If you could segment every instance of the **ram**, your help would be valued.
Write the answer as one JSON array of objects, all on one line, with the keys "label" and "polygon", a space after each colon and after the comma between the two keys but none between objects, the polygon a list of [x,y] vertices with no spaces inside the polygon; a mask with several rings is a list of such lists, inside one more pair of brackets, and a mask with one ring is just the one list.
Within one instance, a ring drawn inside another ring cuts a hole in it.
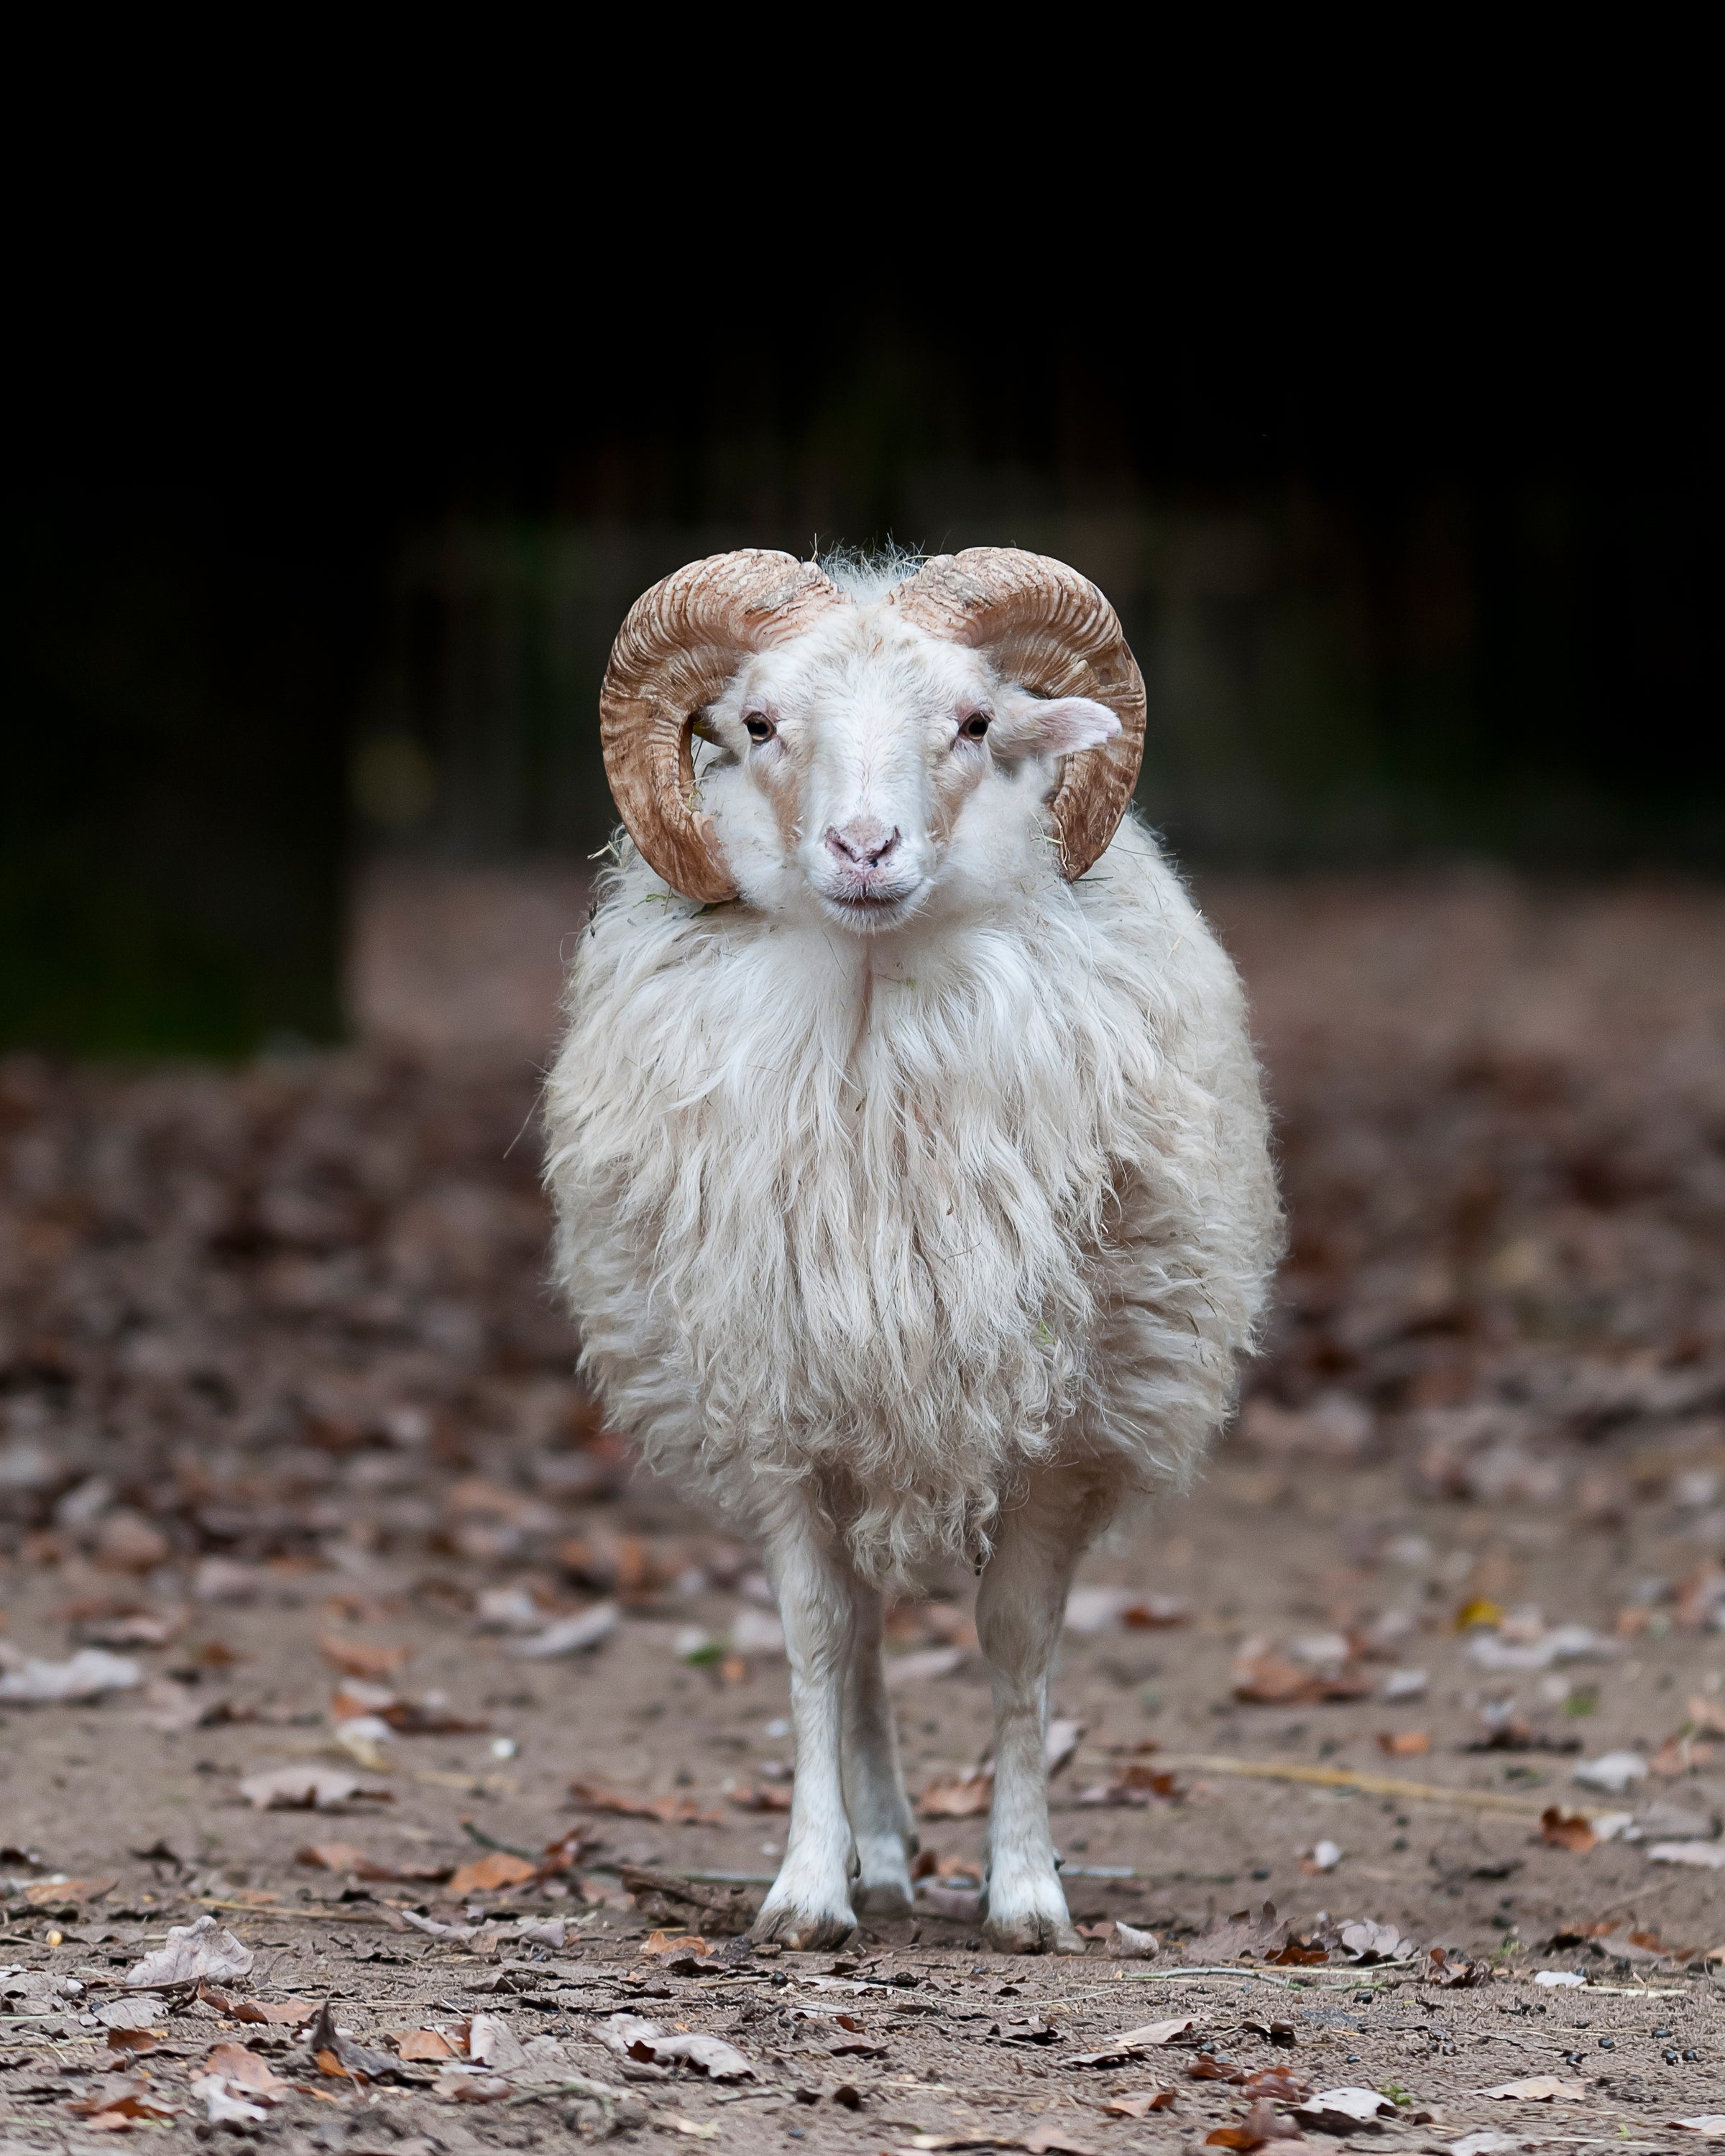
[{"label": "ram", "polygon": [[582,1333],[583,1369],[648,1462],[760,1537],[786,1632],[798,1767],[786,1852],[755,1934],[810,1950],[845,1938],[860,1912],[907,1908],[916,1840],[882,1676],[881,1591],[942,1558],[973,1565],[997,1722],[986,1902],[989,1937],[1006,1951],[1076,1946],[1050,1833],[1043,1750],[1050,1671],[1076,1559],[1127,1507],[1187,1480],[1229,1410],[1277,1249],[1280,1222],[1256,1067],[1237,977],[1152,836],[1128,810],[1145,730],[1144,686],[1111,607],[1089,581],[1054,560],[1014,549],[976,549],[922,562],[810,563],[751,550],[693,562],[641,597],[619,633],[600,697],[606,767],[627,834],[570,973],[568,1030],[547,1090],[547,1175],[557,1211],[557,1270]]}]

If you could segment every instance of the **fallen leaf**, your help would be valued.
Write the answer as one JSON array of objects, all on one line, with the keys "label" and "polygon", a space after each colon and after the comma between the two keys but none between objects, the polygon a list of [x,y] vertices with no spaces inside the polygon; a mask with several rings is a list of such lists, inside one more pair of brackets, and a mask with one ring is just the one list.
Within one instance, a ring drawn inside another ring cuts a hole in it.
[{"label": "fallen leaf", "polygon": [[362,1785],[357,1777],[340,1769],[314,1765],[295,1765],[260,1771],[240,1780],[240,1794],[256,1809],[332,1810],[348,1801],[390,1801],[390,1791]]},{"label": "fallen leaf", "polygon": [[1490,2099],[1525,2102],[1584,2101],[1586,2090],[1584,2080],[1569,2079],[1548,2073],[1507,2082],[1480,2092]]},{"label": "fallen leaf", "polygon": [[268,2025],[295,2027],[310,2024],[318,2010],[312,2002],[298,1998],[271,2002],[226,1992],[208,1983],[199,1983],[198,1996],[227,2017],[249,2025]]},{"label": "fallen leaf", "polygon": [[789,1814],[793,1803],[793,1789],[789,1784],[770,1784],[757,1785],[729,1793],[727,1801],[740,1810],[757,1814]]},{"label": "fallen leaf", "polygon": [[254,1954],[229,1931],[218,1926],[213,1916],[204,1914],[190,1925],[170,1928],[165,1944],[141,1958],[127,1971],[123,1982],[131,1989],[163,1989],[195,1983],[202,1979],[244,1977],[253,1968]]},{"label": "fallen leaf", "polygon": [[924,1789],[918,1800],[918,1811],[924,1819],[960,1819],[986,1815],[992,1804],[993,1783],[992,1768],[982,1768],[966,1775],[936,1781]]},{"label": "fallen leaf", "polygon": [[1291,2117],[1326,2132],[1347,2133],[1362,2128],[1377,2129],[1385,2114],[1394,2116],[1395,2106],[1375,2090],[1346,2086],[1316,2094],[1298,2105]]},{"label": "fallen leaf", "polygon": [[1598,1838],[1586,1815],[1568,1812],[1553,1804],[1546,1808],[1541,1815],[1539,1827],[1541,1839],[1546,1845],[1578,1854],[1586,1854],[1597,1845]]},{"label": "fallen leaf", "polygon": [[1215,2129],[1206,2137],[1205,2145],[1246,2151],[1258,2149],[1271,2141],[1300,2139],[1299,2126],[1293,2118],[1277,2114],[1271,2102],[1260,2099],[1254,2102],[1236,2125]]},{"label": "fallen leaf", "polygon": [[1324,1840],[1316,1844],[1310,1852],[1301,1856],[1299,1861],[1301,1871],[1312,1875],[1325,1874],[1333,1870],[1341,1861],[1343,1852],[1339,1845],[1332,1840]]},{"label": "fallen leaf", "polygon": [[696,2033],[666,2034],[649,2021],[623,2013],[611,2015],[600,2033],[603,2041],[618,2055],[642,2062],[674,2066],[685,2064],[715,2081],[757,2079],[755,2069],[739,2051],[718,2037]]},{"label": "fallen leaf", "polygon": [[1222,2060],[1209,2053],[1201,2053],[1190,2062],[1186,2069],[1186,2078],[1200,2082],[1223,2082],[1233,2084],[1242,2084],[1246,2079],[1245,2068],[1230,2060]]},{"label": "fallen leaf", "polygon": [[1669,2129],[1692,2132],[1702,2138],[1712,2140],[1725,2140],[1725,2113],[1697,2115],[1666,2122]]},{"label": "fallen leaf", "polygon": [[436,2030],[418,2028],[404,2033],[396,2039],[398,2054],[403,2060],[418,2062],[441,2061],[458,2057],[459,2054],[446,2037]]},{"label": "fallen leaf", "polygon": [[1649,1846],[1646,1852],[1651,1861],[1713,1870],[1725,1869],[1725,1842],[1689,1840],[1656,1842]]},{"label": "fallen leaf", "polygon": [[1055,1717],[1048,1723],[1044,1739],[1044,1765],[1046,1776],[1051,1779],[1061,1773],[1075,1755],[1086,1732],[1086,1725],[1068,1717]]},{"label": "fallen leaf", "polygon": [[137,1664],[95,1647],[84,1648],[63,1664],[13,1656],[10,1649],[0,1661],[0,1702],[18,1705],[79,1702],[138,1686],[143,1676]]},{"label": "fallen leaf", "polygon": [[509,2080],[494,2074],[475,2075],[459,2067],[443,2071],[434,2085],[433,2094],[444,2102],[483,2104],[507,2100],[514,2092]]},{"label": "fallen leaf", "polygon": [[154,1995],[121,1996],[100,2003],[93,2010],[96,2021],[110,2030],[122,2031],[146,2031],[158,2026],[168,2019],[169,2007],[164,1999]]},{"label": "fallen leaf", "polygon": [[594,1810],[620,1816],[649,1819],[663,1824],[696,1824],[716,1825],[725,1824],[723,1814],[702,1810],[694,1799],[669,1794],[654,1797],[578,1779],[569,1785],[574,1800]]},{"label": "fallen leaf", "polygon": [[1178,1801],[1184,1794],[1173,1772],[1154,1768],[1137,1761],[1117,1767],[1106,1781],[1088,1786],[1078,1793],[1074,1801],[1084,1805],[1145,1807],[1155,1801]]},{"label": "fallen leaf", "polygon": [[1286,1928],[1279,1926],[1275,1905],[1266,1899],[1257,1912],[1246,1908],[1215,1921],[1204,1934],[1182,1945],[1182,1958],[1191,1965],[1235,1961],[1247,1956],[1273,1958],[1278,1951],[1285,1950]]},{"label": "fallen leaf", "polygon": [[506,2020],[495,2015],[480,2013],[471,2016],[468,2041],[468,2057],[506,2075],[515,2071],[527,2063],[524,2047]]},{"label": "fallen leaf", "polygon": [[1348,1702],[1370,1696],[1373,1681],[1354,1664],[1346,1652],[1334,1662],[1313,1666],[1275,1651],[1268,1641],[1258,1637],[1244,1642],[1233,1661],[1233,1696],[1243,1703],[1280,1705]]},{"label": "fallen leaf", "polygon": [[192,2080],[189,2092],[205,2104],[206,2125],[248,2126],[264,2121],[268,2113],[262,2105],[234,2090],[223,2075],[208,2074]]},{"label": "fallen leaf", "polygon": [[391,1676],[405,1666],[409,1657],[409,1649],[351,1640],[339,1635],[321,1635],[316,1645],[329,1665],[347,1677],[377,1681]]},{"label": "fallen leaf", "polygon": [[1109,1929],[1106,1948],[1110,1958],[1129,1959],[1153,1959],[1160,1953],[1160,1939],[1153,1932],[1133,1927],[1117,1919]]},{"label": "fallen leaf", "polygon": [[638,1950],[644,1956],[657,1958],[688,1955],[705,1958],[711,1952],[707,1940],[698,1933],[672,1933],[661,1928],[651,1933]]},{"label": "fallen leaf", "polygon": [[1122,2063],[1142,2054],[1145,2050],[1164,2046],[1197,2028],[1195,2018],[1189,2016],[1167,2020],[1132,2029],[1107,2041],[1099,2049],[1070,2056],[1063,2063],[1070,2066],[1100,2066]]},{"label": "fallen leaf", "polygon": [[152,2028],[135,2028],[121,2026],[109,2026],[105,2040],[111,2051],[134,2056],[146,2055],[159,2047],[162,2041],[160,2032]]},{"label": "fallen leaf", "polygon": [[1044,2118],[1017,2144],[1029,2156],[1096,2156],[1088,2144],[1076,2136],[1072,2129],[1056,2119]]},{"label": "fallen leaf", "polygon": [[1338,1928],[1335,1940],[1351,1958],[1363,1964],[1405,1960],[1415,1951],[1412,1942],[1399,1933],[1394,1926],[1381,1924],[1370,1920],[1358,1919],[1343,1922]]},{"label": "fallen leaf", "polygon": [[1175,2092],[1170,2088],[1160,2088],[1154,2091],[1132,2095],[1115,2097],[1103,2103],[1101,2108],[1105,2113],[1140,2119],[1150,2113],[1171,2109],[1176,2102]]},{"label": "fallen leaf", "polygon": [[597,1648],[615,1629],[621,1615],[618,1604],[605,1601],[578,1614],[558,1619],[534,1635],[512,1639],[505,1645],[506,1653],[526,1658],[552,1658]]},{"label": "fallen leaf", "polygon": [[207,2071],[220,2076],[234,2091],[273,2103],[280,2102],[291,2092],[291,2084],[276,2076],[265,2059],[241,2045],[229,2041],[215,2045],[206,2056]]},{"label": "fallen leaf", "polygon": [[74,2116],[83,2118],[98,2130],[128,2130],[130,2123],[136,2119],[164,2120],[181,2116],[180,2110],[164,2093],[153,2088],[149,2082],[140,2078],[115,2084],[88,2097],[69,2103],[67,2109]]},{"label": "fallen leaf", "polygon": [[527,1882],[539,1876],[539,1866],[520,1856],[504,1851],[491,1851],[458,1868],[448,1882],[450,1898],[460,1902],[473,1895],[494,1892]]},{"label": "fallen leaf", "polygon": [[34,1882],[25,1887],[21,1898],[32,1907],[42,1908],[98,1899],[112,1890],[117,1882],[113,1877],[100,1878],[76,1878]]},{"label": "fallen leaf", "polygon": [[1612,1795],[1620,1795],[1633,1784],[1646,1778],[1649,1771],[1648,1761],[1639,1753],[1621,1749],[1577,1764],[1572,1770],[1573,1780]]},{"label": "fallen leaf", "polygon": [[334,2024],[331,1999],[325,1999],[305,2035],[305,2046],[321,2072],[327,2077],[349,2079],[357,2082],[418,2082],[418,2077],[403,2071],[398,2056],[367,2046]]},{"label": "fallen leaf", "polygon": [[1419,1730],[1379,1732],[1377,1738],[1378,1748],[1387,1754],[1397,1757],[1424,1756],[1431,1751],[1431,1738],[1429,1732]]},{"label": "fallen leaf", "polygon": [[295,1859],[299,1864],[372,1881],[439,1883],[450,1879],[453,1867],[445,1861],[402,1862],[373,1857],[357,1846],[341,1842],[325,1842],[302,1846]]}]

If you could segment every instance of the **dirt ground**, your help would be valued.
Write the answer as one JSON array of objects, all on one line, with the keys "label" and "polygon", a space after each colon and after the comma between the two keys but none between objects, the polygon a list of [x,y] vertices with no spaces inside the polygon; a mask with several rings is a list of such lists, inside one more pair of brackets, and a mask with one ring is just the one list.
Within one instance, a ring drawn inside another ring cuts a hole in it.
[{"label": "dirt ground", "polygon": [[1037,1961],[984,1952],[975,1914],[989,1721],[964,1578],[936,1578],[892,1622],[893,1676],[927,1870],[914,1917],[868,1925],[843,1956],[751,1953],[737,1935],[782,1847],[790,1774],[783,1658],[754,1553],[630,1470],[571,1379],[569,1332],[547,1295],[531,1106],[568,888],[374,889],[354,969],[364,1046],[227,1071],[0,1069],[0,2149],[91,2147],[111,2131],[402,2155],[618,2134],[842,2150],[1150,2151],[1281,2138],[1310,2092],[1375,2090],[1392,2106],[1366,2136],[1389,2148],[1686,2147],[1725,2088],[1725,897],[1700,891],[1534,891],[1500,880],[1219,886],[1204,895],[1248,975],[1279,1122],[1294,1239],[1274,1333],[1206,1481],[1086,1563],[1056,1687],[1055,1829],[1087,1953]]}]

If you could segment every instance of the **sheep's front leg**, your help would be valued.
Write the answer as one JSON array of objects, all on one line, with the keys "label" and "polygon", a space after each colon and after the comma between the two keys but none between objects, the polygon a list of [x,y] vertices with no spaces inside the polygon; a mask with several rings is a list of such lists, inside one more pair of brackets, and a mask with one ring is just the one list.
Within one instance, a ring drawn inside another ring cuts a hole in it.
[{"label": "sheep's front leg", "polygon": [[841,1782],[841,1701],[853,1618],[851,1574],[800,1512],[781,1523],[767,1538],[766,1559],[784,1630],[789,1666],[796,1772],[785,1857],[751,1933],[757,1942],[778,1941],[796,1950],[814,1951],[838,1945],[855,1928],[849,1894],[854,1848]]},{"label": "sheep's front leg", "polygon": [[882,1650],[882,1606],[880,1591],[859,1582],[853,1586],[853,1623],[845,1678],[842,1758],[845,1806],[855,1841],[860,1871],[855,1899],[860,1911],[879,1915],[905,1914],[912,1905],[909,1861],[919,1845],[901,1769],[892,1710],[886,1689]]},{"label": "sheep's front leg", "polygon": [[982,1578],[976,1612],[980,1645],[992,1666],[996,1730],[994,1786],[990,1823],[986,1931],[993,1945],[1005,1952],[1082,1951],[1056,1871],[1049,1823],[1045,1752],[1049,1672],[1060,1633],[1073,1570],[1086,1539],[1082,1507],[1050,1477],[1002,1520],[998,1541]]}]

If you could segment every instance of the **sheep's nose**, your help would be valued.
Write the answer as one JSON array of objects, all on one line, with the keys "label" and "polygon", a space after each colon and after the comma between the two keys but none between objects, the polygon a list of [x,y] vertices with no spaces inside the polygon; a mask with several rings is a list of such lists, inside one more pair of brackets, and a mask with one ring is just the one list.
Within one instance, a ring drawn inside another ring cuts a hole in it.
[{"label": "sheep's nose", "polygon": [[853,868],[870,869],[880,865],[898,844],[901,833],[896,828],[890,831],[876,819],[865,818],[854,820],[842,827],[829,825],[824,834],[826,846],[840,861]]}]

